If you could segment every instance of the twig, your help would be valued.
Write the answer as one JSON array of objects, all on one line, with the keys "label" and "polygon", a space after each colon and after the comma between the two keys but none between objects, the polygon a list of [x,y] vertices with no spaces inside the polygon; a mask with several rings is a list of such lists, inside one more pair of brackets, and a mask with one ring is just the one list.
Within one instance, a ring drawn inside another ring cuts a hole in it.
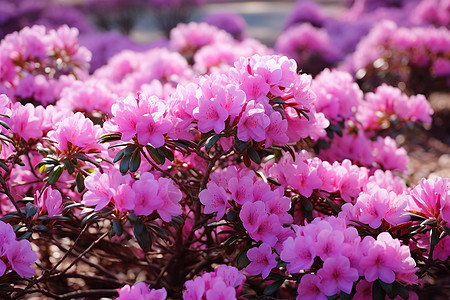
[{"label": "twig", "polygon": [[74,265],[88,252],[98,243],[105,237],[108,235],[108,232],[106,232],[102,235],[96,240],[84,251],[73,261],[71,263],[68,267],[58,274],[60,274],[61,275],[65,273]]}]

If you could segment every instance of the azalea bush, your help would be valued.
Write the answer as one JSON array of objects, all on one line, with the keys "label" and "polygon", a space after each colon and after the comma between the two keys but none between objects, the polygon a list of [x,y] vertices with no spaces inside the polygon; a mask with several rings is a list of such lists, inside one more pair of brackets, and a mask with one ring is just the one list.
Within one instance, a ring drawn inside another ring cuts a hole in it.
[{"label": "azalea bush", "polygon": [[141,52],[122,51],[89,75],[90,51],[78,43],[78,30],[66,26],[49,30],[42,26],[27,27],[4,38],[0,44],[0,124],[1,128],[0,177],[0,296],[15,299],[36,295],[60,299],[114,297],[118,299],[252,299],[264,297],[310,299],[356,299],[417,298],[429,278],[437,278],[449,265],[450,179],[438,177],[423,179],[417,184],[406,182],[402,176],[407,171],[408,155],[396,142],[394,133],[431,124],[433,111],[424,95],[407,95],[396,87],[381,83],[373,92],[363,92],[349,72],[326,69],[314,77],[298,71],[301,65],[250,38],[235,39],[231,34],[205,23],[178,24],[166,45]]}]

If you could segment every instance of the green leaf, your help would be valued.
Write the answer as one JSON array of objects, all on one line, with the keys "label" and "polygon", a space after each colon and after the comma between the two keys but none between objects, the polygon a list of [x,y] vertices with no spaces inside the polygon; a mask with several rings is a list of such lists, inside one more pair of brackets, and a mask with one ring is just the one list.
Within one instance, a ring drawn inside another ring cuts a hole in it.
[{"label": "green leaf", "polygon": [[98,218],[99,218],[98,213],[100,212],[95,211],[89,214],[85,217],[83,218],[81,223],[81,227],[85,227],[84,226],[92,221],[93,221]]},{"label": "green leaf", "polygon": [[440,240],[440,234],[437,228],[432,228],[431,231],[430,237],[430,241],[431,245],[435,246],[436,245],[437,245]]},{"label": "green leaf", "polygon": [[420,225],[414,225],[412,226],[407,229],[410,234],[411,234],[415,233],[413,234],[419,233],[415,231],[417,231],[421,228],[424,228]]},{"label": "green leaf", "polygon": [[250,265],[250,261],[247,256],[247,253],[250,248],[247,248],[243,250],[238,254],[236,261],[238,269],[242,269],[248,265],[249,263]]},{"label": "green leaf", "polygon": [[218,134],[211,136],[206,142],[205,147],[206,151],[208,151],[212,148],[221,137],[221,135],[219,134]]},{"label": "green leaf", "polygon": [[22,228],[26,227],[27,226],[23,224],[20,224],[13,226],[13,231],[16,232]]},{"label": "green leaf", "polygon": [[141,156],[140,149],[138,148],[136,148],[132,154],[131,157],[129,165],[129,168],[130,172],[135,172],[138,170],[141,163]]},{"label": "green leaf", "polygon": [[111,142],[120,140],[122,135],[121,133],[114,133],[110,134],[106,134],[102,136],[98,139],[98,143],[100,143]]},{"label": "green leaf", "polygon": [[125,150],[126,149],[121,149],[123,150],[118,151],[113,161],[113,163],[115,163],[119,161],[123,158]]},{"label": "green leaf", "polygon": [[163,146],[156,149],[158,153],[162,155],[164,157],[171,161],[175,160],[174,159],[174,155],[172,151]]},{"label": "green leaf", "polygon": [[42,225],[40,224],[35,226],[32,228],[38,231],[46,231],[49,229],[44,225]]},{"label": "green leaf", "polygon": [[38,210],[38,207],[35,205],[31,203],[27,203],[25,209],[27,218],[35,215]]},{"label": "green leaf", "polygon": [[5,122],[1,120],[0,121],[0,125],[9,130],[10,129],[9,125]]},{"label": "green leaf", "polygon": [[226,214],[226,218],[228,221],[232,221],[235,220],[237,216],[237,212],[233,210],[231,210]]},{"label": "green leaf", "polygon": [[239,237],[235,235],[234,235],[230,237],[224,242],[224,246],[225,248],[230,246],[237,242],[237,241]]},{"label": "green leaf", "polygon": [[214,227],[226,225],[229,223],[226,222],[221,221],[217,222],[213,222],[208,224],[207,227]]},{"label": "green leaf", "polygon": [[48,183],[51,184],[55,184],[58,180],[62,174],[64,169],[64,167],[63,165],[59,165],[55,167],[54,167],[48,178]]},{"label": "green leaf", "polygon": [[282,280],[278,280],[267,286],[264,290],[264,295],[271,295],[275,293],[283,284],[284,283],[284,279]]},{"label": "green leaf", "polygon": [[123,228],[122,224],[119,220],[113,219],[113,229],[115,233],[116,233],[118,237],[119,236],[123,234]]},{"label": "green leaf", "polygon": [[377,281],[374,281],[372,291],[372,299],[375,300],[385,300],[386,294],[385,290],[382,287],[379,280],[375,280]]},{"label": "green leaf", "polygon": [[64,160],[63,163],[66,169],[70,175],[73,174],[74,170],[74,166],[70,161],[66,160]]},{"label": "green leaf", "polygon": [[274,98],[270,100],[269,99],[269,104],[285,104],[285,102],[282,98],[278,97],[277,97],[275,98]]},{"label": "green leaf", "polygon": [[123,149],[124,151],[124,156],[128,156],[132,154],[138,146],[133,144],[134,145],[130,145]]},{"label": "green leaf", "polygon": [[392,284],[389,284],[384,282],[380,280],[379,283],[380,285],[387,294],[392,294],[393,288]]},{"label": "green leaf", "polygon": [[307,112],[310,112],[308,111],[302,110],[294,107],[294,109],[295,109],[297,113],[300,118],[303,116],[304,117],[309,121],[310,121],[310,117],[308,116]]},{"label": "green leaf", "polygon": [[254,162],[259,165],[261,163],[261,159],[259,155],[253,148],[249,147],[247,150],[248,155],[250,159]]},{"label": "green leaf", "polygon": [[46,216],[42,216],[37,218],[39,219],[37,220],[52,221],[70,221],[71,219],[71,218],[63,216],[56,216],[50,217]]},{"label": "green leaf", "polygon": [[122,159],[120,163],[119,169],[122,174],[128,173],[127,172],[129,168],[131,157],[131,155],[125,155]]},{"label": "green leaf", "polygon": [[84,175],[80,172],[79,171],[76,177],[76,184],[77,190],[80,194],[81,193],[84,191],[85,187],[84,181],[85,179]]},{"label": "green leaf", "polygon": [[239,153],[243,153],[243,152],[247,146],[249,144],[246,142],[240,141],[236,136],[235,138],[235,145],[234,145],[236,149]]},{"label": "green leaf", "polygon": [[65,206],[63,211],[67,211],[71,209],[76,208],[84,207],[85,206],[81,203],[73,203]]},{"label": "green leaf", "polygon": [[9,167],[2,161],[0,161],[0,167],[6,171],[8,174],[9,170]]},{"label": "green leaf", "polygon": [[152,246],[152,237],[149,231],[145,225],[143,224],[141,219],[138,219],[134,225],[134,234],[139,245],[143,250],[145,252],[147,252],[151,250]]},{"label": "green leaf", "polygon": [[329,127],[325,129],[327,136],[329,139],[333,139],[334,135],[333,131],[332,131]]},{"label": "green leaf", "polygon": [[327,129],[331,130],[331,131],[336,133],[338,136],[342,137],[342,128],[336,125],[332,124],[331,123]]},{"label": "green leaf", "polygon": [[23,239],[29,240],[30,236],[31,238],[32,232],[28,231],[26,232],[17,239],[20,240],[25,240]]},{"label": "green leaf", "polygon": [[281,186],[281,184],[277,181],[278,180],[272,177],[267,177],[268,182],[274,184],[276,186]]},{"label": "green leaf", "polygon": [[156,224],[150,224],[150,229],[159,237],[168,241],[170,241],[169,235],[167,234],[168,233]]},{"label": "green leaf", "polygon": [[25,197],[17,201],[19,203],[30,203],[28,202],[34,203],[34,198],[32,197]]},{"label": "green leaf", "polygon": [[163,165],[165,162],[165,157],[160,154],[156,149],[149,145],[147,145],[145,146],[149,154],[154,161],[158,164]]},{"label": "green leaf", "polygon": [[396,293],[401,297],[404,299],[408,299],[409,297],[409,293],[408,291],[403,285],[396,281],[394,281],[393,284],[393,288]]},{"label": "green leaf", "polygon": [[450,228],[446,226],[442,226],[445,232],[449,237],[450,235]]},{"label": "green leaf", "polygon": [[130,212],[127,217],[130,221],[133,225],[138,219],[138,217],[132,212]]},{"label": "green leaf", "polygon": [[0,217],[0,221],[4,221],[16,218],[19,218],[19,216],[17,212],[12,212],[7,214],[1,218]]}]

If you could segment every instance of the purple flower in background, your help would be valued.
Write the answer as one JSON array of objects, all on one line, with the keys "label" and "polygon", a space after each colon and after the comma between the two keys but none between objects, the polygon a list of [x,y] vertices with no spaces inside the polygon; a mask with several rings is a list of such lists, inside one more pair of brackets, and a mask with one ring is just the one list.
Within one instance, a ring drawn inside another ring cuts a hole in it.
[{"label": "purple flower in background", "polygon": [[235,39],[240,40],[244,37],[244,30],[247,25],[245,19],[241,15],[230,12],[223,11],[223,12],[212,13],[205,16],[203,20],[204,22],[217,27],[220,29],[224,30],[231,34]]}]

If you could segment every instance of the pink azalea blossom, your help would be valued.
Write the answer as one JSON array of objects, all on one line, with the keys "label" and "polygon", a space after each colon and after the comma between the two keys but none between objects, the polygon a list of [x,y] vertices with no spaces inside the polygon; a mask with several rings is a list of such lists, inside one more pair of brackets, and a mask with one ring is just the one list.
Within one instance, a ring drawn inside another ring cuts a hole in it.
[{"label": "pink azalea blossom", "polygon": [[242,222],[245,229],[250,233],[255,232],[258,228],[261,221],[260,215],[261,216],[266,213],[265,206],[264,202],[260,201],[256,201],[252,203],[250,202],[245,202],[241,209],[239,216]]},{"label": "pink azalea blossom", "polygon": [[165,300],[167,296],[167,292],[164,288],[160,289],[150,289],[149,285],[144,282],[139,282],[131,286],[126,284],[123,288],[118,289],[119,297],[115,298],[117,300],[134,300],[138,299],[149,300]]},{"label": "pink azalea blossom", "polygon": [[353,287],[353,283],[357,281],[359,277],[357,270],[350,267],[350,262],[347,257],[343,256],[338,256],[334,257],[330,257],[325,260],[322,268],[317,273],[320,279],[320,284],[321,290],[325,295],[330,296],[337,294],[339,290],[343,291],[348,294],[350,294]]},{"label": "pink azalea blossom", "polygon": [[226,211],[230,206],[228,202],[227,195],[223,187],[219,187],[215,182],[209,182],[207,185],[207,189],[203,190],[199,193],[199,198],[202,204],[205,205],[204,212],[205,214],[209,214],[217,211],[217,215],[216,219],[219,220],[223,217]]},{"label": "pink azalea blossom", "polygon": [[7,224],[2,221],[0,221],[0,257],[4,256],[6,253],[9,248],[10,250],[9,244],[13,243],[16,240],[16,236],[14,231],[11,225]]},{"label": "pink azalea blossom", "polygon": [[268,244],[264,243],[259,247],[251,248],[247,253],[247,257],[251,262],[245,269],[249,274],[254,275],[262,274],[262,278],[264,279],[268,276],[270,272],[277,264],[276,259],[274,259],[278,256],[274,253],[272,253],[272,248]]},{"label": "pink azalea blossom", "polygon": [[316,250],[314,241],[308,236],[299,236],[295,238],[289,237],[283,244],[283,249],[280,255],[280,257],[283,261],[288,262],[287,269],[290,273],[297,273],[301,270],[308,270],[312,265],[316,256]]},{"label": "pink azalea blossom", "polygon": [[236,298],[236,291],[233,287],[229,286],[225,286],[227,285],[222,281],[218,280],[216,281],[215,281],[211,289],[207,290],[205,294],[206,294],[206,300],[235,300]]},{"label": "pink azalea blossom", "polygon": [[320,279],[317,275],[311,274],[305,274],[301,279],[300,283],[297,290],[298,291],[297,300],[326,300],[327,298],[325,294],[321,291],[320,284]]},{"label": "pink azalea blossom", "polygon": [[245,142],[252,139],[258,142],[265,140],[265,129],[269,126],[270,122],[270,118],[266,114],[263,105],[252,100],[247,103],[246,108],[238,124],[238,128],[237,135],[240,140]]},{"label": "pink azalea blossom", "polygon": [[24,277],[31,277],[35,274],[35,270],[31,266],[37,259],[37,255],[32,249],[30,242],[27,240],[15,241],[10,243],[6,255],[11,266],[14,271],[16,271],[19,276]]},{"label": "pink azalea blossom", "polygon": [[267,148],[271,146],[272,144],[277,145],[283,145],[285,144],[290,140],[286,133],[287,128],[288,124],[286,120],[282,118],[281,114],[278,112],[273,112],[270,116],[270,123],[265,132],[265,147]]},{"label": "pink azalea blossom", "polygon": [[163,178],[158,178],[158,197],[163,201],[159,208],[157,208],[158,213],[162,219],[166,222],[170,222],[172,217],[172,216],[176,216],[181,215],[182,211],[181,205],[179,203],[182,198],[182,194],[178,187],[174,183],[171,179]]},{"label": "pink azalea blossom", "polygon": [[135,191],[134,205],[135,203],[133,211],[137,215],[142,215],[146,216],[151,214],[155,210],[159,208],[164,202],[158,194],[159,185],[158,182],[151,173],[145,173],[141,175],[140,179],[134,182],[132,186],[134,193]]},{"label": "pink azalea blossom", "polygon": [[49,185],[40,196],[37,192],[37,205],[39,209],[40,214],[47,212],[49,217],[61,215],[62,211],[62,198],[61,193],[57,190],[52,189]]}]

